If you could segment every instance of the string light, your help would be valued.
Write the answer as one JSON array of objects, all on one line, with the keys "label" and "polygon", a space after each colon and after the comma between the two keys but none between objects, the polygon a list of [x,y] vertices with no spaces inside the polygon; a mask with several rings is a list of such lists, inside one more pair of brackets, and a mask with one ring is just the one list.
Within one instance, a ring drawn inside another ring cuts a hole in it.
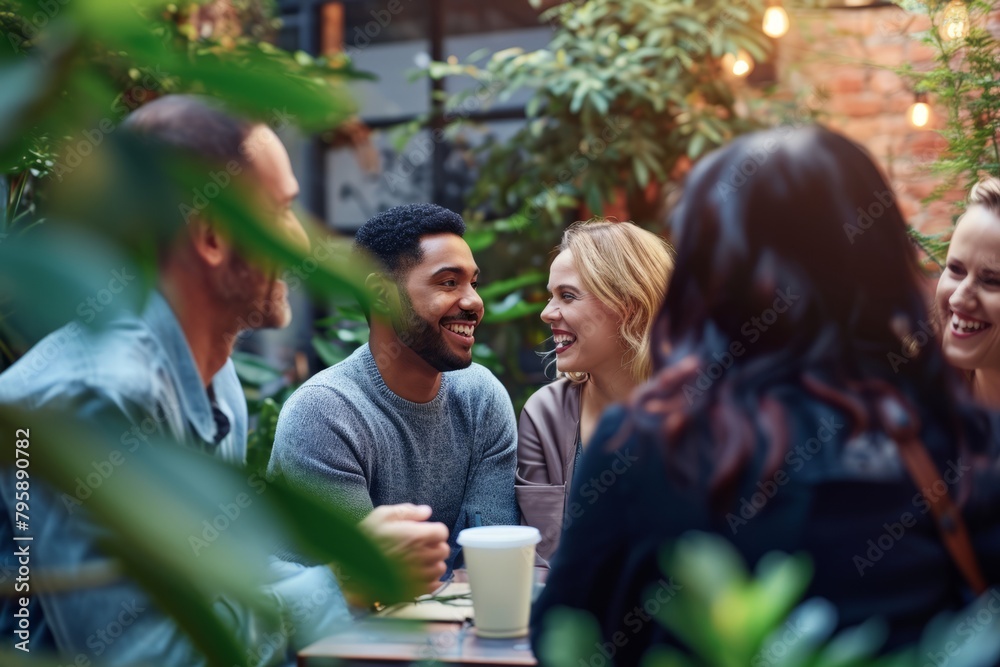
[{"label": "string light", "polygon": [[931,117],[931,109],[927,101],[926,93],[916,93],[914,102],[910,107],[907,114],[908,120],[913,127],[920,129],[926,127],[930,121]]},{"label": "string light", "polygon": [[939,29],[939,33],[942,39],[948,42],[966,38],[969,30],[969,13],[965,3],[961,0],[951,0],[944,9],[941,16],[942,20]]},{"label": "string light", "polygon": [[728,53],[723,56],[721,60],[721,64],[726,71],[737,77],[742,78],[750,74],[754,67],[754,61],[748,52],[741,48],[737,54]]},{"label": "string light", "polygon": [[775,4],[766,8],[763,18],[762,29],[765,34],[773,38],[780,38],[788,32],[790,23],[788,15],[785,9],[779,4]]}]

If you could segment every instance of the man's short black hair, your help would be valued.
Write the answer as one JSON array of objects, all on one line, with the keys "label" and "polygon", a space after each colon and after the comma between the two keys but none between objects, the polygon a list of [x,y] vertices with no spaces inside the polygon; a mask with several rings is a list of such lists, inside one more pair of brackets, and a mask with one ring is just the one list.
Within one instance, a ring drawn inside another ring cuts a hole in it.
[{"label": "man's short black hair", "polygon": [[420,240],[422,236],[449,232],[462,237],[467,229],[461,215],[435,204],[408,204],[391,208],[374,216],[358,229],[355,236],[355,244],[376,259],[397,278],[422,259]]}]

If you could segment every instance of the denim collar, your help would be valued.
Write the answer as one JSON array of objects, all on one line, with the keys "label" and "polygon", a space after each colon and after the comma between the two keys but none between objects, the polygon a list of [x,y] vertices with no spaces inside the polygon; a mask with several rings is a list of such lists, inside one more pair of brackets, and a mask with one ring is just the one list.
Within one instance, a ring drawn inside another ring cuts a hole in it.
[{"label": "denim collar", "polygon": [[178,392],[182,408],[181,412],[202,441],[210,445],[215,443],[218,428],[206,388],[203,384],[190,348],[179,323],[168,302],[158,291],[153,291],[142,318],[161,344],[168,360],[168,368]]}]

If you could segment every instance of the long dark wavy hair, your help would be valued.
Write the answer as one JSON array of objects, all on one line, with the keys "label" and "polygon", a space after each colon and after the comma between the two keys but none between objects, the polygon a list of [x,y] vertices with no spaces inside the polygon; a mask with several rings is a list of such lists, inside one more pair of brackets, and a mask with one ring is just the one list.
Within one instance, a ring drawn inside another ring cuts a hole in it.
[{"label": "long dark wavy hair", "polygon": [[[788,415],[776,389],[795,386],[848,413],[854,434],[874,428],[892,434],[875,407],[889,395],[920,416],[930,406],[951,425],[957,447],[965,448],[969,429],[984,433],[983,415],[970,403],[958,377],[946,364],[931,330],[913,247],[892,189],[866,152],[843,136],[818,126],[796,129],[785,128],[743,136],[695,164],[669,223],[677,255],[675,271],[653,330],[654,378],[634,396],[635,425],[642,430],[654,429],[664,446],[668,474],[681,481],[693,481],[701,461],[712,460],[708,481],[712,508],[722,513],[730,506],[757,448],[757,433],[767,433],[764,476],[778,470],[788,447]],[[702,424],[714,449],[708,457],[683,436],[695,424]],[[940,461],[955,451],[931,453]]]}]

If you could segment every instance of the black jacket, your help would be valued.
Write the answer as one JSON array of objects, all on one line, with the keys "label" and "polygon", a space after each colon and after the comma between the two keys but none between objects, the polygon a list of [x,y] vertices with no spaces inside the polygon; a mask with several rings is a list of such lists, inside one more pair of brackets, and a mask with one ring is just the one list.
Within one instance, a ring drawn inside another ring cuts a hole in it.
[{"label": "black jacket", "polygon": [[[709,509],[706,477],[684,489],[667,475],[658,437],[631,432],[619,448],[609,447],[631,422],[624,407],[609,409],[579,464],[566,512],[564,531],[546,586],[532,612],[532,638],[537,652],[543,616],[556,605],[590,611],[601,626],[604,642],[613,642],[616,665],[635,665],[651,644],[674,641],[647,611],[672,599],[677,583],[658,566],[664,544],[690,530],[711,532],[729,539],[752,568],[767,551],[806,552],[812,557],[816,574],[804,599],[820,595],[837,606],[840,630],[879,615],[888,623],[887,650],[917,641],[928,621],[940,611],[959,608],[967,601],[963,581],[944,548],[925,501],[898,460],[893,443],[879,433],[851,439],[847,416],[791,386],[780,398],[789,413],[790,444],[778,473],[763,479],[764,437],[758,432],[757,451],[731,509],[724,516]],[[943,419],[927,414],[921,435],[947,482],[971,481],[973,491],[963,510],[985,576],[994,587],[1000,580],[1000,451],[990,433],[981,433],[993,463],[974,472],[968,460],[959,460]],[[682,437],[702,455],[702,470],[710,470],[707,424],[694,424]]]}]

